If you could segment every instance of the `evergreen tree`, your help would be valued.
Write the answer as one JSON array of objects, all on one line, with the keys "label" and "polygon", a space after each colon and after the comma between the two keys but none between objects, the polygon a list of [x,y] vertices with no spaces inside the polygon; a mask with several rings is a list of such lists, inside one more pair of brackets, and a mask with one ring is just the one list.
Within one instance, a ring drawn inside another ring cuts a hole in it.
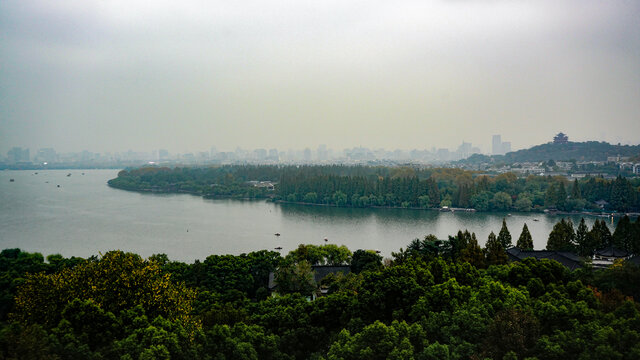
[{"label": "evergreen tree", "polygon": [[639,255],[640,253],[640,216],[635,220],[637,221],[633,224],[632,233],[632,252],[637,255]]},{"label": "evergreen tree", "polygon": [[613,245],[613,239],[609,229],[604,220],[596,220],[590,232],[593,233],[593,238],[595,250]]},{"label": "evergreen tree", "polygon": [[548,186],[545,194],[544,205],[547,208],[555,208],[557,205],[557,196],[555,186],[553,183]]},{"label": "evergreen tree", "polygon": [[566,208],[567,193],[563,182],[559,182],[556,197],[557,199],[556,204],[557,208],[561,210],[565,210]]},{"label": "evergreen tree", "polygon": [[635,199],[636,193],[633,188],[630,182],[625,178],[618,176],[613,182],[611,188],[611,193],[609,202],[612,208],[619,211],[628,211],[631,205],[635,203]]},{"label": "evergreen tree", "polygon": [[498,240],[505,250],[511,247],[512,247],[512,238],[509,231],[507,227],[505,218],[503,218],[502,226],[498,236],[497,239]]},{"label": "evergreen tree", "polygon": [[529,231],[526,223],[525,223],[522,230],[521,234],[517,242],[516,246],[521,249],[524,250],[533,250],[533,246],[534,248],[532,237]]},{"label": "evergreen tree", "polygon": [[485,268],[485,260],[484,255],[482,249],[478,244],[475,233],[472,233],[470,238],[466,246],[461,253],[461,260],[469,263],[477,268]]},{"label": "evergreen tree", "polygon": [[433,178],[429,178],[428,181],[428,195],[431,202],[431,206],[434,207],[438,207],[441,201],[440,194],[437,183]]},{"label": "evergreen tree", "polygon": [[576,178],[573,184],[571,195],[572,199],[581,199],[582,197],[580,187],[577,179]]},{"label": "evergreen tree", "polygon": [[484,249],[486,260],[487,266],[493,265],[497,265],[506,264],[508,258],[505,250],[501,243],[498,240],[493,232],[491,232],[488,237],[488,239]]},{"label": "evergreen tree", "polygon": [[584,218],[582,218],[577,229],[576,234],[576,242],[578,254],[582,256],[592,256],[596,248],[595,249],[596,244],[593,244],[592,238],[588,236],[589,234],[589,230],[585,222]]},{"label": "evergreen tree", "polygon": [[613,245],[618,248],[626,251],[631,252],[632,251],[633,235],[633,226],[628,216],[626,215],[620,219],[613,234]]},{"label": "evergreen tree", "polygon": [[575,235],[571,221],[563,219],[561,221],[555,224],[552,231],[549,236],[546,249],[554,251],[575,251]]}]

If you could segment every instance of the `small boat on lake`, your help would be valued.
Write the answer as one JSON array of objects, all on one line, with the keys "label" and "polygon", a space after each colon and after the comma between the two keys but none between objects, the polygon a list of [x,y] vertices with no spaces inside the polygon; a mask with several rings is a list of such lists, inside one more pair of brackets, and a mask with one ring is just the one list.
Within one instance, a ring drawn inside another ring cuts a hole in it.
[{"label": "small boat on lake", "polygon": [[278,247],[273,248],[276,250],[282,250],[282,247],[278,246]]},{"label": "small boat on lake", "polygon": [[67,177],[69,177],[73,174],[69,173],[68,172]]},{"label": "small boat on lake", "polygon": [[12,178],[8,181],[12,182],[16,181]]},{"label": "small boat on lake", "polygon": [[279,233],[275,233],[274,235],[278,237],[282,234]]}]

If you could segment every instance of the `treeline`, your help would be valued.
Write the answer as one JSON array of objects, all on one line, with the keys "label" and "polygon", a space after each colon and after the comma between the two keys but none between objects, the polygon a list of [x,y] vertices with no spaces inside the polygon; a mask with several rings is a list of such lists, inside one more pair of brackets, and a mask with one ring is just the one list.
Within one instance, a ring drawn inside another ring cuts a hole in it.
[{"label": "treeline", "polygon": [[359,207],[381,206],[422,208],[447,207],[473,208],[479,211],[527,211],[547,209],[566,211],[597,210],[601,208],[611,211],[628,211],[640,209],[640,180],[619,177],[614,180],[606,180],[602,178],[589,178],[571,182],[563,177],[546,177],[530,176],[526,178],[519,178],[510,172],[493,177],[479,176],[472,172],[456,169],[433,169],[417,171],[411,168],[398,168],[385,175],[377,174],[366,176],[342,176],[331,174],[324,174],[315,167],[307,167],[285,172],[281,177],[277,189],[278,198],[284,201]]},{"label": "treeline", "polygon": [[[170,260],[162,253],[146,259],[134,254],[116,251],[87,259],[48,256],[11,249],[0,251],[0,359],[445,359],[638,359],[640,352],[640,268],[626,261],[599,271],[588,266],[572,272],[555,261],[530,259],[508,264],[504,251],[513,242],[505,223],[497,236],[492,233],[483,250],[479,247],[475,235],[465,231],[441,241],[432,236],[414,241],[385,261],[373,251],[359,250],[352,253],[347,247],[329,244],[324,246],[302,245],[284,257],[273,251],[260,251],[239,255],[213,255],[190,264]],[[314,279],[312,265],[344,266],[350,272],[328,275],[318,284]],[[274,271],[278,294],[270,295],[268,286],[270,273]],[[516,242],[525,247],[531,240],[524,230]],[[327,294],[309,302],[308,297],[321,291]]]},{"label": "treeline", "polygon": [[261,198],[268,197],[268,189],[247,184],[248,181],[277,181],[282,171],[275,166],[219,166],[217,167],[143,167],[123,170],[119,172],[117,177],[108,181],[108,185],[112,187],[126,190],[171,193],[188,193],[212,197]]},{"label": "treeline", "polygon": [[[436,168],[342,166],[234,166],[175,168],[147,167],[122,170],[115,179],[108,180],[110,186],[126,190],[185,193],[189,193],[212,197],[260,198],[271,197],[283,201],[340,206],[363,207],[379,206],[388,207],[432,208],[445,207],[473,208],[479,211],[536,211],[547,209],[566,211],[599,210],[627,212],[640,210],[640,179],[628,179],[620,176],[614,180],[592,177],[571,182],[563,177],[545,177],[531,176],[521,179],[511,173],[490,177],[459,169]],[[249,183],[249,181],[268,181],[276,183],[275,192]]]}]

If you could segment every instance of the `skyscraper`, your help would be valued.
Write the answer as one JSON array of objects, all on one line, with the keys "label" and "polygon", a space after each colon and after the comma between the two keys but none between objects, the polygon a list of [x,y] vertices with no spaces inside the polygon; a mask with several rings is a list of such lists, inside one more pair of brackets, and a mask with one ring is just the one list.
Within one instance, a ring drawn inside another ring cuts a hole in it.
[{"label": "skyscraper", "polygon": [[503,148],[502,146],[501,135],[493,135],[492,140],[492,154],[495,155],[502,155]]}]

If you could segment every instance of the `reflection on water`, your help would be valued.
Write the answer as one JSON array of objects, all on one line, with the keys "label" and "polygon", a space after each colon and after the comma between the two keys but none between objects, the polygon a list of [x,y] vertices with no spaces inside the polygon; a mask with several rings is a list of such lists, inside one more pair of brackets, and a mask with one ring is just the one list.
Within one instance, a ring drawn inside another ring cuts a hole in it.
[{"label": "reflection on water", "polygon": [[[515,243],[526,221],[537,249],[544,248],[549,232],[560,217],[540,214],[472,213],[443,213],[435,211],[399,209],[359,209],[272,203],[261,200],[248,201],[224,199],[220,200],[206,200],[201,197],[183,194],[143,194],[108,188],[105,181],[116,176],[118,170],[71,170],[72,176],[65,176],[70,171],[41,171],[36,175],[31,171],[0,171],[0,248],[19,247],[28,251],[38,251],[44,254],[60,253],[66,256],[88,256],[113,249],[132,251],[147,256],[157,253],[167,253],[171,259],[186,261],[202,259],[211,254],[237,254],[263,249],[283,248],[283,255],[301,243],[325,244],[325,237],[329,243],[343,244],[354,250],[359,248],[378,249],[386,256],[408,244],[412,239],[432,234],[444,239],[462,229],[475,232],[481,245],[485,242],[490,231],[498,232],[505,217]],[[572,220],[576,225],[581,218],[573,215]],[[587,218],[587,223],[590,227],[595,219]]]}]

